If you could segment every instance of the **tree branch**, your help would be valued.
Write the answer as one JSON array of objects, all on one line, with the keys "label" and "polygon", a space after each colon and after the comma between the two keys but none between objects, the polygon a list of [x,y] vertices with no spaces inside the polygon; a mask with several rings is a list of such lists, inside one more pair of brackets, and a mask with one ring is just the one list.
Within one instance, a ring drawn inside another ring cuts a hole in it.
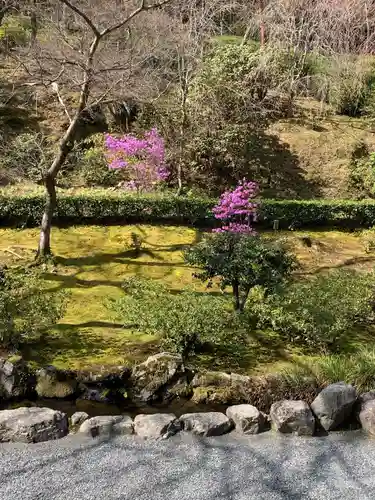
[{"label": "tree branch", "polygon": [[98,37],[100,36],[100,33],[98,29],[94,24],[92,21],[84,12],[74,5],[68,0],[59,0],[60,2],[64,4],[82,18],[91,29],[97,38]]},{"label": "tree branch", "polygon": [[[155,9],[161,7],[166,4],[172,0],[162,0],[159,2],[150,5],[146,5],[146,0],[141,0],[139,7],[132,12],[131,14],[121,21],[111,27],[107,28],[100,32],[100,36],[102,37],[109,34],[114,31],[115,31],[128,23],[136,16],[143,11]],[[60,1],[66,1],[62,0]]]}]

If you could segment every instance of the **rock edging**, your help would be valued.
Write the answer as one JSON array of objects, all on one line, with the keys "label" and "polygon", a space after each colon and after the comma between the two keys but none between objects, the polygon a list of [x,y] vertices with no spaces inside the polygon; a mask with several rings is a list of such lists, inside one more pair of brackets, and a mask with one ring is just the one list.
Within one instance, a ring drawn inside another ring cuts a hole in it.
[{"label": "rock edging", "polygon": [[133,434],[143,439],[166,439],[181,431],[190,432],[203,437],[216,436],[228,433],[233,430],[244,435],[251,435],[268,430],[269,421],[274,432],[304,436],[313,436],[319,427],[328,431],[336,429],[355,414],[363,429],[370,434],[375,434],[375,393],[368,393],[357,398],[356,390],[350,385],[341,382],[329,386],[316,397],[310,407],[307,402],[300,400],[281,400],[272,404],[269,417],[253,406],[244,404],[232,406],[227,409],[226,414],[219,412],[193,413],[182,415],[179,419],[172,413],[143,414],[137,415],[134,420],[128,415],[90,417],[82,412],[76,412],[69,421],[64,413],[46,408],[22,408],[0,411],[0,442],[19,442],[34,443],[64,437],[70,430],[78,435],[95,438],[117,435],[128,436]]}]

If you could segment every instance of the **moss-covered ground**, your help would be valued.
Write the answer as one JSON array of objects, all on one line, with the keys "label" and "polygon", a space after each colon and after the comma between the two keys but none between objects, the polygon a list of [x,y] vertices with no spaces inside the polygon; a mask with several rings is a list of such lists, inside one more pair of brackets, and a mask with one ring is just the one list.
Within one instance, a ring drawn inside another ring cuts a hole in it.
[{"label": "moss-covered ground", "polygon": [[[122,296],[121,284],[124,278],[131,275],[145,276],[163,281],[176,290],[194,282],[191,269],[185,266],[182,255],[182,249],[200,239],[201,234],[196,230],[184,227],[143,226],[80,226],[63,229],[53,228],[53,248],[56,259],[56,267],[45,272],[44,277],[54,290],[65,289],[70,292],[68,306],[64,317],[41,344],[32,346],[24,353],[28,360],[38,365],[52,364],[61,367],[76,369],[106,367],[136,362],[159,350],[156,338],[133,332],[131,328],[125,329],[105,304],[108,299]],[[346,233],[336,231],[323,232],[280,232],[276,235],[285,237],[300,261],[299,275],[304,279],[311,274],[325,272],[334,268],[355,268],[363,270],[371,270],[375,263],[375,253],[368,252],[362,232]],[[255,332],[249,335],[249,344],[245,346],[241,362],[234,367],[231,357],[224,354],[221,358],[201,357],[198,363],[209,368],[220,368],[232,371],[241,370],[250,373],[262,373],[275,371],[294,361],[304,359],[301,352],[289,346],[283,345],[273,333]],[[3,263],[18,264],[32,260],[38,239],[38,229],[0,229],[0,258]],[[351,339],[351,344],[365,345],[372,349],[375,345],[371,337]],[[143,241],[138,255],[132,246],[132,234],[137,234]],[[196,283],[197,287],[204,291],[204,285]],[[266,237],[275,237],[274,233],[266,233]]]}]

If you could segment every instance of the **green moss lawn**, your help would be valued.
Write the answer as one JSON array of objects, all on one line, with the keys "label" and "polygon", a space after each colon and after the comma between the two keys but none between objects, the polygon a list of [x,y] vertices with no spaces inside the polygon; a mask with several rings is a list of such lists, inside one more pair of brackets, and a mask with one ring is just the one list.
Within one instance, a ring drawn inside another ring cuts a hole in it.
[{"label": "green moss lawn", "polygon": [[[192,270],[184,265],[182,254],[184,248],[200,238],[200,233],[193,229],[182,227],[159,227],[142,225],[138,226],[94,226],[53,229],[53,249],[56,256],[56,268],[45,273],[44,277],[54,290],[65,289],[70,292],[69,302],[65,316],[42,344],[33,345],[24,353],[26,358],[37,365],[53,364],[60,367],[76,369],[107,367],[135,362],[158,350],[157,339],[122,328],[119,318],[115,318],[106,306],[106,300],[121,296],[121,283],[126,276],[139,275],[165,281],[170,287],[178,290],[195,281],[192,277]],[[355,267],[359,269],[370,270],[375,266],[375,253],[367,253],[361,233],[346,233],[332,231],[308,233],[313,245],[307,246],[302,239],[307,233],[290,232],[284,234],[300,261],[301,267],[298,272],[303,279],[310,274],[324,272],[330,269]],[[303,359],[301,352],[280,343],[273,333],[257,332],[249,334],[249,343],[244,349],[242,361],[234,367],[230,355],[224,355],[220,358],[201,357],[199,361],[203,366],[257,373],[275,371],[290,363]],[[15,230],[11,229],[0,229],[0,258],[3,263],[20,264],[33,258],[38,236],[38,229]],[[131,233],[137,233],[143,240],[142,251],[137,255],[131,245]],[[368,337],[351,339],[350,345],[374,347],[375,342]],[[204,286],[195,283],[203,292]],[[273,233],[267,233],[267,237],[273,237]]]}]

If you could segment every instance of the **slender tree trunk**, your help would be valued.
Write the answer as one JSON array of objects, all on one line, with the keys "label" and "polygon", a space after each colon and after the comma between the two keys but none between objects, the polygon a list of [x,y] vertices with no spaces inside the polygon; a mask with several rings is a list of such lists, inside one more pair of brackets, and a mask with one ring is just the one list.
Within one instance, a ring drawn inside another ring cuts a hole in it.
[{"label": "slender tree trunk", "polygon": [[234,281],[232,285],[233,290],[234,300],[235,310],[238,312],[242,311],[241,310],[241,306],[239,290],[239,286],[238,282]]},{"label": "slender tree trunk", "polygon": [[177,169],[177,181],[178,187],[176,195],[179,196],[181,193],[183,185],[182,178],[183,174],[182,167],[184,159],[185,145],[185,136],[186,130],[188,123],[187,106],[188,88],[188,74],[186,69],[185,64],[184,58],[181,58],[180,65],[181,77],[180,75],[181,95],[180,109],[181,111],[181,118],[179,134],[179,155]]},{"label": "slender tree trunk", "polygon": [[260,45],[262,48],[265,44],[265,27],[263,15],[264,9],[264,0],[260,0],[260,20],[259,31],[260,41]]},{"label": "slender tree trunk", "polygon": [[42,259],[51,255],[51,231],[52,221],[57,202],[56,191],[56,177],[73,147],[74,141],[74,137],[78,122],[78,118],[66,133],[61,143],[59,151],[45,177],[46,197],[46,204],[42,219],[40,236],[37,254],[37,259]]},{"label": "slender tree trunk", "polygon": [[39,245],[37,255],[39,257],[46,257],[51,255],[51,248],[50,239],[52,220],[53,216],[56,206],[56,197],[55,178],[48,174],[46,175],[45,184],[47,193],[46,198],[46,203],[41,225],[41,230],[40,234]]}]

